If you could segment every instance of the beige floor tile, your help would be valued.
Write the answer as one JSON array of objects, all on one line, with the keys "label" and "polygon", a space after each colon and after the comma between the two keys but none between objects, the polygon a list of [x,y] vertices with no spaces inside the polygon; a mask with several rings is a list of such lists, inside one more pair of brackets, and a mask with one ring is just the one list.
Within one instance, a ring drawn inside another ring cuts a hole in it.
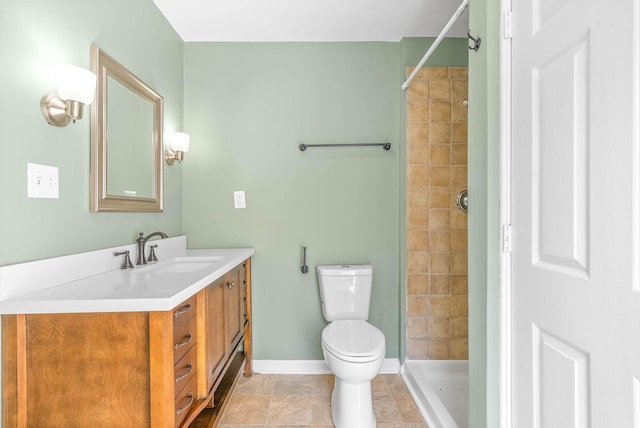
[{"label": "beige floor tile", "polygon": [[[225,411],[220,428],[333,428],[331,416],[331,395],[334,379],[334,375],[266,375],[256,374],[251,377],[240,379]],[[374,410],[377,421],[376,428],[428,428],[421,416],[400,375],[378,375],[372,381],[372,390]]]},{"label": "beige floor tile", "polygon": [[232,395],[222,418],[221,424],[234,424],[238,425],[243,424],[254,425],[265,424],[271,396],[239,396]]},{"label": "beige floor tile", "polygon": [[371,384],[372,394],[374,397],[381,396],[387,396],[391,394],[388,383],[384,376],[385,375],[378,375],[373,379]]},{"label": "beige floor tile", "polygon": [[333,388],[333,375],[282,375],[277,378],[272,395],[330,395]]},{"label": "beige floor tile", "polygon": [[[274,424],[272,425],[265,425],[265,428],[309,428],[314,426],[312,425],[286,425]],[[330,427],[330,428],[334,428],[332,424]]]},{"label": "beige floor tile", "polygon": [[220,428],[265,428],[265,426],[263,425],[248,425],[244,424],[240,425],[234,424],[221,424],[217,427]]},{"label": "beige floor tile", "polygon": [[425,424],[423,423],[419,424],[415,424],[393,423],[377,423],[375,428],[430,428]]},{"label": "beige floor tile", "polygon": [[264,395],[271,396],[273,393],[274,386],[276,382],[277,376],[275,375],[253,374],[252,376],[248,377],[241,376],[234,390],[234,395]]},{"label": "beige floor tile", "polygon": [[419,423],[423,422],[422,417],[415,403],[410,395],[394,395],[393,398],[395,402],[397,408],[399,412],[403,423]]},{"label": "beige floor tile", "polygon": [[392,396],[377,396],[373,398],[373,402],[374,412],[376,419],[377,423],[398,423],[402,422],[402,420]]},{"label": "beige floor tile", "polygon": [[331,402],[330,397],[320,396],[314,396],[310,397],[312,409],[312,424],[323,426],[324,425],[332,426],[331,406]]},{"label": "beige floor tile", "polygon": [[309,425],[312,423],[313,409],[311,397],[304,395],[274,395],[271,400],[267,417],[267,425]]},{"label": "beige floor tile", "polygon": [[410,393],[404,381],[400,375],[383,375],[389,387],[390,393],[393,395],[409,395]]}]

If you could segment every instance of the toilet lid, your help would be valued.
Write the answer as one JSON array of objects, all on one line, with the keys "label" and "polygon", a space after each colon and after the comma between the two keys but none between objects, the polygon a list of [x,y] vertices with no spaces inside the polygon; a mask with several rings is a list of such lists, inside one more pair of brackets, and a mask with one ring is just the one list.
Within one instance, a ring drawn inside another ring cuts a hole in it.
[{"label": "toilet lid", "polygon": [[383,333],[378,329],[365,321],[359,320],[338,320],[330,323],[322,332],[322,343],[333,353],[351,357],[364,357],[384,355],[385,351],[385,338]]}]

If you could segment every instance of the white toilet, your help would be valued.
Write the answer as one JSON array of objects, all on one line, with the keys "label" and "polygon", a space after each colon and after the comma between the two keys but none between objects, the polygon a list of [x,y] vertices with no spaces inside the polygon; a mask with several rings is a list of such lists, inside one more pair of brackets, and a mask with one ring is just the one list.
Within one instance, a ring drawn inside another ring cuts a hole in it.
[{"label": "white toilet", "polygon": [[323,315],[330,324],[322,331],[322,347],[325,360],[330,370],[336,376],[332,397],[332,418],[336,428],[375,428],[376,422],[372,404],[371,381],[381,369],[385,355],[385,338],[382,332],[367,322],[372,284],[372,265],[335,265],[335,266],[317,266]]}]

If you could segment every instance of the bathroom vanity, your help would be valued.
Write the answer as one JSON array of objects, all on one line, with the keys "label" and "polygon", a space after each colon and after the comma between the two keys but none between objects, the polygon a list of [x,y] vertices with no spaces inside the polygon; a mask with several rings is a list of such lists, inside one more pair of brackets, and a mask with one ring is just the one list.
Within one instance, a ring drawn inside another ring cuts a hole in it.
[{"label": "bathroom vanity", "polygon": [[[45,426],[148,427],[188,427],[205,408],[216,408],[221,402],[220,385],[233,383],[243,364],[244,375],[251,375],[251,249],[209,250],[187,250],[174,243],[162,247],[163,241],[158,241],[158,253],[170,257],[164,261],[126,271],[115,269],[20,295],[0,299],[2,318],[2,339],[3,427]],[[1,289],[15,274],[3,275],[0,270]]]}]

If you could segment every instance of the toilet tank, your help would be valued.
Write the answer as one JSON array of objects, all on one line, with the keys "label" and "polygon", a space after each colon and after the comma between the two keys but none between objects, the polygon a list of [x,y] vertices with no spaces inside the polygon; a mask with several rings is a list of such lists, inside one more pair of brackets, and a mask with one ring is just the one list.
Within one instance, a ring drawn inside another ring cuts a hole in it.
[{"label": "toilet tank", "polygon": [[371,294],[373,265],[325,265],[317,267],[323,317],[328,321],[343,320],[368,320],[370,298]]}]

